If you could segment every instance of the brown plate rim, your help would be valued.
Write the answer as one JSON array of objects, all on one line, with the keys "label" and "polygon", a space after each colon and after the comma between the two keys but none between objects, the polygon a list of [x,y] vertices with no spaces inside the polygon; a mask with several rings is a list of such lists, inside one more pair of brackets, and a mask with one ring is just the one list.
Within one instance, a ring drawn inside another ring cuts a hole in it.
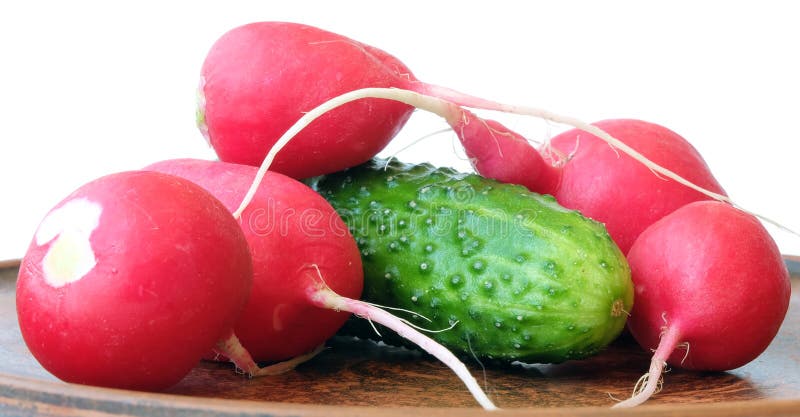
[{"label": "brown plate rim", "polygon": [[[155,393],[89,386],[55,381],[42,380],[0,372],[0,415],[5,411],[12,411],[21,416],[67,416],[80,415],[103,416],[219,416],[262,416],[277,417],[300,416],[329,416],[406,417],[419,415],[434,416],[457,415],[467,417],[487,414],[509,416],[583,416],[592,417],[621,415],[644,416],[725,416],[732,417],[758,415],[775,416],[800,416],[800,398],[733,401],[720,403],[664,404],[644,405],[630,409],[614,409],[603,407],[576,407],[510,408],[491,412],[476,408],[399,407],[345,406],[198,397],[165,393]],[[14,268],[20,265],[19,259],[0,261],[0,269]],[[800,255],[783,255],[788,262],[800,264]]]},{"label": "brown plate rim", "polygon": [[91,416],[120,415],[165,415],[176,416],[181,415],[202,416],[272,416],[277,417],[300,416],[353,416],[407,417],[411,415],[426,415],[433,416],[457,414],[466,417],[490,414],[508,416],[526,415],[531,416],[583,416],[592,417],[611,415],[656,416],[748,416],[756,414],[773,416],[796,415],[800,412],[800,399],[734,401],[722,403],[671,405],[643,405],[632,409],[616,410],[603,407],[549,408],[519,408],[503,409],[491,412],[476,408],[384,407],[318,405],[215,398],[205,398],[159,393],[147,393],[58,382],[44,381],[0,373],[0,412],[6,407],[39,411],[46,415],[73,415],[77,410],[91,412]]}]

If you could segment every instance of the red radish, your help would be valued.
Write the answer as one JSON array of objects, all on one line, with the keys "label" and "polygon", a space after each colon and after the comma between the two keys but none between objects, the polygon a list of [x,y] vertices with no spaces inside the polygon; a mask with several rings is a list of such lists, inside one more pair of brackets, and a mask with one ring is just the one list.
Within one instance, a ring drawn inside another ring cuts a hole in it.
[{"label": "red radish", "polygon": [[143,390],[161,390],[179,382],[221,338],[226,337],[247,300],[252,279],[252,267],[247,243],[239,225],[220,202],[200,187],[184,179],[154,172],[133,171],[107,175],[83,185],[54,207],[42,221],[22,261],[17,282],[16,303],[21,332],[33,356],[50,372],[64,381],[92,385]]},{"label": "red radish", "polygon": [[[235,332],[246,349],[258,360],[271,361],[288,359],[305,353],[323,343],[337,332],[351,312],[391,328],[439,359],[456,372],[484,408],[495,408],[464,365],[448,350],[395,317],[376,307],[357,300],[362,295],[363,273],[360,254],[355,241],[341,218],[325,199],[303,183],[276,172],[265,172],[256,182],[252,201],[238,215],[253,257],[254,279],[252,294],[235,327]],[[160,161],[145,168],[182,177],[197,183],[219,198],[232,211],[239,207],[245,193],[255,181],[258,168],[247,165],[190,159]]]},{"label": "red radish", "polygon": [[[553,195],[562,205],[579,211],[588,216],[605,224],[611,236],[623,252],[627,252],[639,234],[656,221],[675,210],[693,201],[708,200],[709,197],[676,181],[658,176],[638,161],[626,154],[622,154],[597,137],[574,128],[551,139],[549,143],[550,147],[569,157],[563,161],[548,154],[546,158],[551,167],[557,166],[560,173],[558,186],[544,192]],[[694,184],[719,195],[726,194],[712,174],[702,157],[690,143],[676,133],[660,125],[634,119],[611,119],[593,124],[635,149],[651,161],[670,170]]]},{"label": "red radish", "polygon": [[[341,36],[306,25],[278,22],[259,22],[238,27],[224,34],[211,48],[202,67],[198,123],[222,161],[259,165],[270,147],[280,135],[306,111],[333,97],[359,87],[393,87],[403,85],[410,72],[402,63],[384,52]],[[278,159],[273,169],[298,179],[340,170],[364,162],[379,152],[397,132],[411,115],[413,108],[398,102],[369,99],[354,103],[339,111],[330,113],[313,124],[289,148],[290,156]]]},{"label": "red radish", "polygon": [[787,312],[791,289],[788,272],[776,244],[757,219],[724,203],[709,201],[693,202],[680,208],[652,225],[641,234],[628,253],[635,289],[635,302],[628,323],[631,333],[643,348],[655,349],[645,387],[633,397],[616,405],[620,407],[634,406],[643,402],[655,392],[665,364],[686,369],[720,371],[737,368],[753,360],[765,350],[776,334]]}]

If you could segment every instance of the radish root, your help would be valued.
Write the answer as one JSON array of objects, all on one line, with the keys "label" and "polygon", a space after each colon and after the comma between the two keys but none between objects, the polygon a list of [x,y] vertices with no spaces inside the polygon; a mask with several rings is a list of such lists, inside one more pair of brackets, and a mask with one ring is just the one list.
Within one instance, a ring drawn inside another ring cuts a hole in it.
[{"label": "radish root", "polygon": [[[311,301],[320,308],[332,309],[338,311],[346,311],[369,321],[375,331],[379,334],[373,323],[376,322],[396,332],[405,339],[417,345],[423,350],[435,357],[451,369],[466,386],[478,403],[486,410],[497,410],[497,408],[480,387],[475,379],[466,367],[454,354],[434,340],[416,330],[429,331],[420,328],[403,319],[398,318],[379,307],[370,303],[341,296],[328,287],[317,265],[310,265],[315,269],[319,280],[318,284],[310,286],[309,293]],[[453,328],[457,322],[445,329],[439,331],[445,331]],[[424,316],[417,314],[427,320]],[[397,309],[404,311],[409,310]]]},{"label": "radish root", "polygon": [[649,371],[638,380],[633,390],[633,395],[629,398],[614,405],[612,408],[627,408],[636,406],[645,402],[653,395],[660,391],[663,386],[663,375],[666,361],[679,344],[680,333],[675,326],[669,328],[663,334],[658,346],[651,360]]},{"label": "radish root", "polygon": [[311,351],[278,363],[259,368],[253,376],[257,377],[264,376],[281,374],[293,370],[299,365],[308,361],[314,358],[326,348],[324,344],[321,344]]},{"label": "radish root", "polygon": [[[633,391],[632,397],[635,397],[637,395],[644,395],[646,389],[649,385],[650,373],[648,373],[641,376],[635,385]],[[663,383],[664,379],[663,375],[659,375],[657,381],[655,388],[650,395],[653,395],[660,392],[663,388]]]},{"label": "radish root", "polygon": [[232,331],[227,337],[217,342],[214,349],[215,353],[227,357],[235,366],[237,371],[245,374],[250,377],[257,377],[275,375],[281,374],[295,369],[299,365],[308,361],[318,355],[325,348],[324,344],[319,346],[310,352],[298,356],[285,361],[263,367],[259,367],[250,354],[241,344],[238,338]]},{"label": "radish root", "polygon": [[[359,301],[365,304],[380,309],[397,311],[409,314],[415,317],[418,317],[430,323],[432,320],[424,315],[418,313],[407,309],[382,305],[365,301]],[[438,333],[451,330],[457,325],[458,321],[452,322],[449,327],[437,330],[427,329],[418,325],[417,325],[406,319],[398,318],[400,320],[404,323],[418,330],[429,333]],[[317,277],[320,281],[320,285],[324,287],[327,290],[336,293],[327,284],[317,263],[308,265],[315,270]],[[377,334],[380,335],[373,323],[368,317],[361,317],[368,320]]]},{"label": "radish root", "polygon": [[487,410],[494,410],[498,409],[488,397],[467,368],[454,354],[432,339],[416,330],[405,322],[383,310],[361,301],[342,296],[324,287],[317,287],[310,290],[312,300],[317,307],[346,311],[356,315],[381,324],[386,327],[395,331],[398,335],[415,344],[450,368],[466,386],[469,391],[482,407]]}]

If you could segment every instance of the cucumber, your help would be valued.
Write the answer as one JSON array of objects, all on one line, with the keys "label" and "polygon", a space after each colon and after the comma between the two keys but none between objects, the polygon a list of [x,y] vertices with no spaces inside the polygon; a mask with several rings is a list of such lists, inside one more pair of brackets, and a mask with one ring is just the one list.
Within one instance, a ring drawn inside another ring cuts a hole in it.
[{"label": "cucumber", "polygon": [[[374,159],[356,168],[308,180],[309,185],[327,199],[347,224],[361,251],[365,276],[364,301],[413,311],[410,322],[428,329],[448,329],[429,335],[456,353],[501,362],[554,363],[583,358],[599,352],[621,333],[634,300],[629,266],[602,224],[561,206],[550,196],[541,196],[516,185],[504,184],[473,174],[462,173],[425,164],[413,165]],[[344,332],[375,339],[375,331],[363,320],[351,320]],[[397,342],[385,328],[380,331],[388,343]]]}]

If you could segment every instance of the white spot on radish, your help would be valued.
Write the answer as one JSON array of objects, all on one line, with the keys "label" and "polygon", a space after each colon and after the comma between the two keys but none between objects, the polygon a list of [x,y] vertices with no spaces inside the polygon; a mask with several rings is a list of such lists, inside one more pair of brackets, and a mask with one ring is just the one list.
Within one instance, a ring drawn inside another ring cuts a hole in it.
[{"label": "white spot on radish", "polygon": [[42,269],[45,281],[50,285],[57,288],[80,279],[93,269],[97,262],[90,240],[92,232],[98,227],[102,209],[100,205],[83,198],[67,201],[65,204],[49,213],[40,224],[35,237],[36,244],[40,246],[52,242],[45,255],[42,262]]}]

